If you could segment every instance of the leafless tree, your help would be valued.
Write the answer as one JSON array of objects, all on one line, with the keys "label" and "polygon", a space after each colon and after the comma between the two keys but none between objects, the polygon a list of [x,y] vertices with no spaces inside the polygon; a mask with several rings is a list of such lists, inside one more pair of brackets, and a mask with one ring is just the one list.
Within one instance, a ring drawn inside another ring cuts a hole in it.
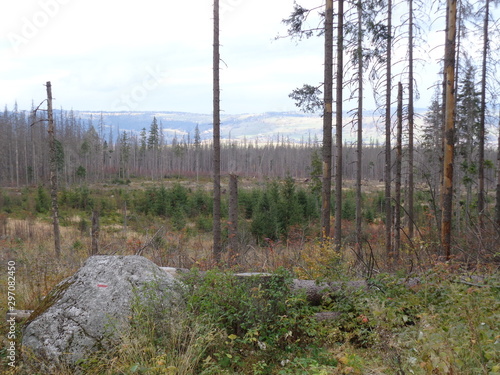
[{"label": "leafless tree", "polygon": [[329,237],[330,233],[330,217],[331,195],[332,161],[332,128],[333,106],[333,0],[327,0],[325,7],[325,22],[324,26],[325,30],[324,49],[324,103],[323,126],[323,166],[322,189],[321,231],[322,237]]},{"label": "leafless tree", "polygon": [[344,33],[344,0],[338,0],[337,44],[336,79],[336,162],[335,185],[335,246],[338,252],[341,248],[342,238],[342,203],[343,161],[343,140],[342,136],[343,124],[343,84],[344,80],[343,73]]},{"label": "leafless tree", "polygon": [[499,230],[500,228],[500,113],[499,113],[498,134],[497,155],[497,166],[496,170],[497,176],[496,197],[496,220],[495,220]]},{"label": "leafless tree", "polygon": [[385,202],[386,224],[385,238],[386,242],[386,254],[388,258],[391,256],[392,250],[392,212],[391,189],[391,180],[392,182],[391,171],[392,164],[391,157],[391,101],[392,79],[392,12],[392,0],[388,0],[387,5],[387,29],[386,68],[386,87],[385,110],[385,174],[384,178],[385,182]]},{"label": "leafless tree", "polygon": [[234,174],[230,174],[229,185],[229,205],[228,236],[229,258],[229,264],[234,264],[238,253],[238,176]]},{"label": "leafless tree", "polygon": [[481,77],[481,105],[479,131],[479,137],[478,184],[478,205],[479,225],[481,229],[484,229],[485,203],[485,178],[484,173],[485,155],[485,140],[486,132],[485,119],[487,108],[486,109],[487,69],[487,60],[490,47],[489,42],[490,3],[490,0],[486,0],[484,7],[483,41]]},{"label": "leafless tree", "polygon": [[219,0],[214,0],[213,10],[214,18],[213,43],[213,192],[214,196],[213,211],[213,254],[215,262],[220,263],[222,250],[221,243],[221,202],[220,169],[220,81],[219,76],[220,70],[219,15]]},{"label": "leafless tree", "polygon": [[453,202],[453,174],[455,123],[455,52],[457,9],[456,0],[448,0],[447,5],[448,14],[447,17],[447,34],[445,49],[445,67],[446,83],[445,110],[445,126],[444,149],[443,183],[442,190],[442,209],[441,240],[442,246],[446,260],[450,259],[451,253],[451,229]]},{"label": "leafless tree", "polygon": [[397,260],[399,257],[401,246],[401,204],[402,206],[401,198],[402,176],[402,160],[403,156],[402,149],[402,135],[403,113],[403,90],[402,83],[398,81],[397,114],[397,125],[396,148],[396,169],[395,192],[395,208],[394,213],[395,217],[394,240],[394,253]]}]

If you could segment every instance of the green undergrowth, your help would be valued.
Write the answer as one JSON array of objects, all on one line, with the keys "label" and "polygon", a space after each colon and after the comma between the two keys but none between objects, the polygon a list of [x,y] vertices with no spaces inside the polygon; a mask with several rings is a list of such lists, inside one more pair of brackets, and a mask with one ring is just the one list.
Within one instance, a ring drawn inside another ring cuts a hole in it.
[{"label": "green undergrowth", "polygon": [[353,292],[344,289],[331,295],[325,300],[327,308],[339,313],[337,319],[324,331],[330,344],[342,345],[345,349],[342,359],[348,362],[349,355],[356,355],[362,364],[357,371],[361,373],[378,368],[381,374],[500,374],[500,280],[497,274],[482,278],[470,278],[451,273],[445,268],[437,267],[415,279],[406,280],[387,275],[381,275],[369,281],[370,288]]},{"label": "green undergrowth", "polygon": [[294,373],[286,370],[296,367],[300,358],[306,367],[330,366],[336,364],[314,342],[319,333],[320,326],[313,317],[314,310],[308,304],[304,295],[290,292],[291,275],[286,270],[279,270],[269,276],[261,276],[240,278],[228,273],[210,272],[201,277],[193,273],[186,281],[190,288],[187,304],[188,310],[204,321],[214,324],[224,333],[224,340],[205,358],[200,374],[239,373],[266,374],[277,373]]},{"label": "green undergrowth", "polygon": [[[204,273],[194,271],[184,276],[180,302],[168,307],[152,293],[140,290],[141,298],[133,300],[131,317],[131,331],[123,336],[120,344],[112,352],[100,353],[79,363],[79,369],[86,374],[275,374],[279,375],[296,374],[326,375],[331,374],[481,374],[500,375],[500,279],[497,273],[488,276],[472,278],[456,274],[443,265],[410,280],[385,274],[368,280],[368,287],[354,289],[347,286],[325,296],[321,305],[313,307],[307,302],[305,295],[291,290],[292,274],[282,269],[269,275],[240,278],[229,272],[211,271]],[[332,314],[329,320],[317,320],[319,312]]]}]

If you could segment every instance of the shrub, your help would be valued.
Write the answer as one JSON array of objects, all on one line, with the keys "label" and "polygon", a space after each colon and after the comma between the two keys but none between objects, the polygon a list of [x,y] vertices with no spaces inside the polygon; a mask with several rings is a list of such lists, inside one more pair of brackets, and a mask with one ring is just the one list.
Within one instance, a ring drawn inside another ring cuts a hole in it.
[{"label": "shrub", "polygon": [[260,200],[256,208],[253,213],[253,220],[251,226],[251,231],[259,243],[263,241],[265,237],[275,241],[278,237],[278,230],[279,228],[278,223],[276,201],[271,198],[269,193],[266,190],[262,195]]},{"label": "shrub", "polygon": [[211,194],[200,189],[197,189],[189,198],[188,204],[189,212],[189,216],[194,217],[200,215],[208,215],[212,213],[213,205],[213,198]]},{"label": "shrub", "polygon": [[269,365],[276,365],[288,354],[302,350],[317,333],[317,323],[312,317],[312,309],[307,303],[304,297],[290,291],[291,275],[282,269],[269,276],[263,277],[256,276],[242,279],[231,274],[218,271],[209,271],[202,277],[196,273],[190,274],[185,281],[189,287],[187,301],[188,311],[205,318],[208,322],[213,322],[226,333],[228,340],[213,357],[215,365],[223,369],[241,370],[245,367],[244,362],[246,357],[251,356],[253,363],[263,360]]},{"label": "shrub", "polygon": [[342,204],[342,219],[351,221],[355,220],[356,216],[356,205],[355,201],[354,192],[350,191],[349,193],[345,194]]},{"label": "shrub", "polygon": [[279,191],[278,210],[278,226],[281,235],[286,237],[291,226],[301,223],[303,218],[301,214],[301,207],[299,206],[294,179],[289,176],[285,180]]},{"label": "shrub", "polygon": [[50,207],[50,199],[49,195],[43,186],[39,186],[37,190],[37,193],[35,201],[35,206],[36,212],[41,213],[46,213],[49,211]]},{"label": "shrub", "polygon": [[197,218],[196,223],[196,228],[202,232],[208,233],[212,231],[213,227],[213,218],[210,216],[203,216],[201,215]]},{"label": "shrub", "polygon": [[188,213],[188,190],[180,184],[176,183],[168,192],[167,199],[167,214],[171,216],[180,212],[184,213]]},{"label": "shrub", "polygon": [[83,210],[87,211],[92,209],[94,205],[94,199],[92,198],[90,189],[86,186],[82,186],[76,188],[72,190],[62,190],[61,195],[60,203],[70,208]]},{"label": "shrub", "polygon": [[11,213],[12,211],[13,202],[12,199],[9,194],[1,189],[0,190],[0,209],[3,210],[8,213]]},{"label": "shrub", "polygon": [[302,215],[304,219],[308,220],[315,219],[319,217],[319,203],[318,196],[312,193],[308,193],[301,188],[297,193],[297,200],[302,211]]}]

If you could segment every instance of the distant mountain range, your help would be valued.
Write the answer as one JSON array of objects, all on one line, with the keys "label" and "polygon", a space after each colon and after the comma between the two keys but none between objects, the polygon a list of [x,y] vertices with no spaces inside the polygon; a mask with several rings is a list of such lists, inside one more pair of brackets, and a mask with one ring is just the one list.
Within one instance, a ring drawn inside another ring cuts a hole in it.
[{"label": "distant mountain range", "polygon": [[[284,139],[293,142],[303,142],[322,138],[322,116],[300,113],[302,112],[267,112],[269,113],[226,115],[221,113],[221,138],[237,140],[258,140],[264,142],[270,140]],[[176,137],[180,139],[187,136],[194,137],[196,125],[198,127],[202,139],[210,139],[212,135],[212,115],[180,112],[106,112],[74,111],[76,116],[84,120],[92,120],[92,125],[97,126],[101,115],[106,128],[111,128],[116,136],[121,131],[129,131],[139,133],[144,127],[148,132],[155,116],[162,127],[167,140]],[[363,136],[364,142],[383,140],[383,132],[377,128],[383,128],[383,120],[374,111],[365,111],[364,116],[364,125]],[[355,130],[357,126],[348,114],[345,114],[343,138],[347,142],[355,140],[356,136]],[[425,110],[421,109],[417,111],[424,114]]]}]

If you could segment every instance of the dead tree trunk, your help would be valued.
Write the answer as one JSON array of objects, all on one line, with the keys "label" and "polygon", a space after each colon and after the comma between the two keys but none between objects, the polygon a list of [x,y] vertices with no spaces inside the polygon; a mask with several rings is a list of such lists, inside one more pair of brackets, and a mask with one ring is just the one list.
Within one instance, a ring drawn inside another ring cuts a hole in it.
[{"label": "dead tree trunk", "polygon": [[409,59],[408,102],[408,196],[408,235],[410,239],[413,239],[414,233],[414,157],[414,63],[413,59],[414,39],[414,23],[413,0],[409,0]]},{"label": "dead tree trunk", "polygon": [[219,75],[220,71],[219,32],[219,0],[214,0],[214,19],[213,42],[213,193],[214,197],[213,208],[213,254],[215,263],[220,263],[222,250],[221,247],[221,197],[220,174],[220,82]]},{"label": "dead tree trunk", "polygon": [[387,30],[388,30],[387,45],[386,78],[385,127],[385,167],[384,171],[385,187],[385,202],[386,224],[385,232],[386,242],[386,255],[388,260],[392,255],[392,213],[391,190],[391,125],[391,111],[392,67],[391,55],[392,53],[392,0],[389,0],[387,5],[388,9]]},{"label": "dead tree trunk", "polygon": [[451,229],[453,201],[453,173],[454,151],[455,123],[455,72],[454,70],[455,64],[456,14],[457,14],[456,0],[448,0],[448,17],[447,36],[445,50],[446,97],[445,98],[445,127],[444,150],[443,182],[442,191],[442,211],[441,238],[442,248],[446,259],[449,260],[451,255]]},{"label": "dead tree trunk", "polygon": [[479,225],[481,229],[484,229],[485,204],[485,179],[484,175],[485,143],[485,124],[486,102],[486,90],[487,68],[487,59],[489,47],[489,16],[490,0],[486,0],[483,33],[483,39],[484,37],[483,45],[482,68],[481,93],[480,129],[479,130],[479,140],[478,181],[479,179],[478,203]]},{"label": "dead tree trunk", "polygon": [[59,219],[57,193],[58,189],[57,178],[57,165],[56,161],[57,157],[56,151],[55,128],[53,116],[51,83],[49,80],[46,84],[47,94],[48,127],[50,160],[50,173],[51,195],[52,204],[53,226],[54,237],[55,253],[56,257],[60,258],[61,253],[60,234]]},{"label": "dead tree trunk", "polygon": [[323,160],[322,195],[321,224],[321,238],[328,238],[330,235],[330,216],[331,194],[332,160],[332,122],[333,110],[332,106],[333,100],[333,44],[333,0],[327,0],[325,8],[325,43],[324,47],[325,51],[324,70],[324,103],[323,126],[323,148],[322,152]]},{"label": "dead tree trunk", "polygon": [[238,177],[234,174],[230,174],[229,187],[229,221],[228,225],[229,233],[228,243],[229,247],[229,264],[232,265],[236,262],[236,260],[238,253]]},{"label": "dead tree trunk", "polygon": [[499,113],[498,136],[497,157],[497,177],[496,196],[496,221],[499,231],[500,229],[500,115]]},{"label": "dead tree trunk", "polygon": [[363,63],[363,42],[362,1],[359,0],[357,4],[358,20],[358,33],[357,37],[358,49],[358,96],[357,129],[357,144],[356,153],[357,151],[356,172],[356,248],[358,260],[363,261],[364,256],[363,255],[362,242],[363,238],[362,229],[362,167],[363,147],[362,143],[363,139]]},{"label": "dead tree trunk", "polygon": [[401,198],[402,176],[402,133],[403,111],[403,89],[400,81],[398,84],[398,95],[397,118],[397,133],[396,156],[396,170],[395,193],[395,213],[394,244],[395,242],[394,248],[395,258],[399,259],[401,244]]},{"label": "dead tree trunk", "polygon": [[336,93],[336,150],[337,154],[336,161],[335,186],[336,195],[335,202],[335,249],[340,252],[342,239],[342,207],[343,155],[342,145],[343,115],[343,42],[343,36],[344,0],[338,0],[337,42]]}]

